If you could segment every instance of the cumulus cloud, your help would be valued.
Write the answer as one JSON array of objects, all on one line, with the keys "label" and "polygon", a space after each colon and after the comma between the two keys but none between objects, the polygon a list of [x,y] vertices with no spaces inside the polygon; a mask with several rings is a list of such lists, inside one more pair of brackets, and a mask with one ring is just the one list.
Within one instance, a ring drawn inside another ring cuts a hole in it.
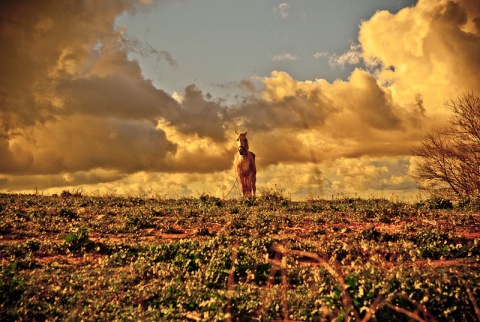
[{"label": "cumulus cloud", "polygon": [[3,8],[0,29],[1,42],[7,44],[0,61],[0,69],[4,75],[11,75],[0,80],[0,93],[2,101],[0,135],[0,149],[3,155],[0,165],[0,173],[40,174],[70,171],[86,171],[97,168],[114,169],[128,173],[140,170],[160,170],[172,168],[165,163],[166,156],[176,153],[176,144],[170,141],[157,125],[159,120],[165,120],[187,134],[212,137],[216,140],[224,140],[221,110],[213,103],[203,99],[200,91],[193,86],[187,88],[181,103],[153,86],[151,82],[144,79],[138,63],[128,59],[128,51],[135,50],[143,54],[155,55],[171,64],[177,64],[168,52],[140,45],[138,41],[124,38],[122,30],[112,30],[115,17],[126,10],[135,10],[138,4],[120,1],[105,3],[82,2],[78,4],[47,2],[41,4],[19,1],[6,3]]},{"label": "cumulus cloud", "polygon": [[88,68],[96,52],[91,50],[101,37],[107,42],[116,35],[112,30],[112,21],[124,10],[134,10],[135,4],[125,5],[120,1],[102,2],[95,5],[91,2],[69,3],[60,3],[53,1],[38,2],[18,1],[8,1],[2,4],[0,28],[0,40],[2,44],[2,58],[0,62],[0,70],[4,76],[0,82],[0,92],[2,96],[2,108],[0,112],[2,121],[1,132],[5,135],[15,128],[44,121],[56,116],[62,106],[53,89],[57,79],[77,76]]},{"label": "cumulus cloud", "polygon": [[[2,149],[5,157],[0,165],[0,171],[24,174],[38,174],[106,168],[111,168],[129,172],[145,167],[158,167],[166,153],[175,153],[175,145],[167,140],[164,133],[155,128],[158,117],[170,117],[176,113],[176,102],[162,91],[158,90],[142,78],[138,64],[127,59],[127,53],[121,50],[121,35],[112,29],[112,21],[124,10],[135,10],[135,3],[130,5],[119,2],[100,3],[96,4],[90,2],[70,3],[47,2],[39,3],[17,1],[7,3],[2,10],[0,33],[2,43],[7,44],[0,63],[2,74],[11,76],[0,81],[0,90],[2,101],[1,119]],[[101,50],[93,49],[102,38]]]},{"label": "cumulus cloud", "polygon": [[164,132],[156,129],[154,125],[144,121],[124,121],[112,118],[100,118],[76,115],[57,121],[50,121],[45,124],[25,129],[22,135],[11,140],[11,155],[17,160],[8,167],[3,164],[0,170],[30,174],[53,174],[59,171],[84,171],[96,168],[114,169],[129,173],[145,169],[162,169],[163,160],[168,153],[175,153],[176,145],[168,141]]},{"label": "cumulus cloud", "polygon": [[334,54],[329,56],[329,62],[330,66],[334,67],[341,66],[339,67],[344,67],[347,65],[357,65],[361,63],[363,59],[362,50],[362,48],[360,44],[351,44],[350,49],[350,50],[340,55],[336,55]]},{"label": "cumulus cloud", "polygon": [[316,59],[325,58],[323,57],[328,57],[329,55],[329,53],[325,51],[318,51],[314,53],[313,56]]},{"label": "cumulus cloud", "polygon": [[[278,143],[266,142],[264,147],[277,146],[282,143],[296,148],[292,149],[287,146],[283,149],[283,157],[270,153],[279,162],[289,160],[310,161],[309,145],[316,147],[315,141],[327,142],[338,147],[331,149],[332,153],[317,152],[325,159],[346,155],[353,157],[365,154],[394,153],[403,154],[408,152],[408,145],[420,132],[412,120],[422,117],[420,111],[414,116],[415,112],[406,110],[403,106],[395,104],[389,91],[381,86],[373,76],[364,71],[356,69],[348,81],[337,81],[330,83],[324,80],[298,82],[285,72],[275,72],[268,78],[264,78],[264,87],[261,97],[231,110],[230,114],[241,126],[254,130],[265,141],[275,138]],[[304,133],[314,132],[316,136],[304,136]],[[401,143],[395,142],[402,135]],[[296,149],[307,152],[297,152]]]},{"label": "cumulus cloud", "polygon": [[299,59],[300,58],[296,55],[290,53],[284,52],[273,56],[271,59],[273,61],[295,61]]},{"label": "cumulus cloud", "polygon": [[182,96],[182,101],[179,107],[179,111],[173,116],[167,117],[171,124],[181,131],[188,134],[195,134],[201,137],[209,137],[220,142],[225,140],[225,134],[224,127],[228,117],[224,109],[221,107],[219,102],[206,99],[201,90],[200,90],[194,85],[190,85],[185,90],[185,92]]},{"label": "cumulus cloud", "polygon": [[[138,62],[129,60],[129,52],[152,56],[173,66],[179,65],[166,49],[156,49],[127,38],[121,29],[113,29],[115,18],[125,10],[137,10],[138,3],[121,1],[98,2],[10,1],[0,9],[0,41],[5,44],[0,61],[0,73],[10,76],[0,79],[0,187],[16,190],[39,187],[48,191],[78,186],[90,189],[112,189],[129,194],[165,191],[172,197],[206,192],[223,197],[235,180],[231,165],[235,150],[233,130],[248,130],[251,148],[257,155],[259,186],[268,189],[287,182],[286,193],[296,196],[344,193],[372,194],[376,191],[395,191],[414,190],[414,185],[408,176],[410,147],[432,126],[441,126],[449,114],[443,103],[465,90],[480,91],[480,4],[475,0],[437,1],[420,0],[415,6],[403,9],[394,14],[384,11],[378,12],[360,25],[359,42],[346,53],[329,59],[337,66],[348,64],[358,66],[347,80],[296,80],[286,72],[276,71],[260,79],[261,89],[250,80],[238,81],[235,86],[245,94],[241,101],[229,104],[210,95],[194,84],[171,96],[144,78]],[[299,59],[295,55],[284,53],[271,58],[277,61]],[[288,3],[275,9],[276,14],[288,16]],[[329,57],[327,53],[318,52],[313,58]]]},{"label": "cumulus cloud", "polygon": [[354,195],[366,197],[391,197],[393,194],[404,199],[412,198],[409,192],[415,191],[417,185],[408,174],[408,170],[410,166],[410,157],[363,157],[355,159],[345,158],[340,158],[334,161],[328,172],[324,174],[330,178],[329,182],[325,186],[325,194],[335,196],[348,195]]},{"label": "cumulus cloud", "polygon": [[123,39],[123,49],[131,53],[135,53],[139,54],[144,57],[149,57],[154,56],[158,64],[159,63],[164,60],[171,66],[176,68],[180,67],[176,61],[170,53],[166,50],[156,49],[149,44],[145,44],[133,37],[127,39]]},{"label": "cumulus cloud", "polygon": [[[12,187],[16,190],[24,191],[31,193],[32,189],[36,189],[42,191],[49,191],[52,193],[61,193],[62,190],[68,189],[72,190],[80,188],[77,187],[89,186],[94,187],[100,184],[115,182],[129,176],[116,170],[94,169],[93,170],[64,173],[50,174],[38,174],[26,176],[16,176],[8,175],[3,178],[3,182],[0,177],[0,187]],[[96,189],[92,189],[89,191],[98,190],[98,186]]]},{"label": "cumulus cloud", "polygon": [[389,87],[396,100],[400,101],[417,94],[421,95],[424,105],[432,115],[434,112],[445,113],[443,106],[444,101],[456,97],[458,93],[467,89],[478,91],[480,87],[480,80],[479,76],[480,63],[478,59],[480,52],[480,31],[477,25],[480,15],[480,8],[478,1],[470,0],[460,1],[438,1],[434,3],[427,1],[419,1],[416,6],[403,9],[396,14],[383,11],[376,13],[370,20],[363,22],[360,28],[359,38],[364,54],[365,60],[374,60],[379,61],[383,64],[384,68],[378,76],[381,81],[391,84]]},{"label": "cumulus cloud", "polygon": [[289,13],[289,9],[290,5],[287,3],[280,3],[274,10],[274,11],[280,18],[285,19],[288,17]]}]

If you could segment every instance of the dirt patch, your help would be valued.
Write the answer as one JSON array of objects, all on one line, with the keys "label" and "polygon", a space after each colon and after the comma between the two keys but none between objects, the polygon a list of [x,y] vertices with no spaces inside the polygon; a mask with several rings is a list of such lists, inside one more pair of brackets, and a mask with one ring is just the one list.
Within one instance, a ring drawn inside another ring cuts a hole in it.
[{"label": "dirt patch", "polygon": [[463,266],[477,267],[480,268],[480,263],[478,263],[472,260],[452,259],[454,260],[441,259],[439,260],[419,260],[412,263],[412,266],[427,267],[425,266],[442,267]]},{"label": "dirt patch", "polygon": [[471,239],[480,239],[480,232],[474,232],[461,231],[459,232],[464,238]]},{"label": "dirt patch", "polygon": [[85,253],[84,255],[80,256],[57,255],[53,255],[35,256],[35,261],[40,264],[45,265],[49,264],[53,262],[57,263],[61,263],[73,265],[79,265],[88,264],[96,262],[100,259],[105,257],[109,255],[94,253]]}]

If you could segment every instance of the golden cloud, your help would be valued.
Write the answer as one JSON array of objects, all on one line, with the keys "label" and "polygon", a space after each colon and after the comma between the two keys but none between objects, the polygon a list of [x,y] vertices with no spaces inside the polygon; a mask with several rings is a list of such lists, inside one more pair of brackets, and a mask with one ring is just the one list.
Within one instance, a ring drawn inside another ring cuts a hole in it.
[{"label": "golden cloud", "polygon": [[353,71],[348,79],[331,82],[322,79],[301,81],[282,71],[274,71],[262,80],[263,87],[258,91],[249,79],[239,83],[246,91],[242,103],[228,105],[205,94],[194,84],[172,97],[143,78],[139,63],[128,59],[129,50],[151,55],[175,65],[175,60],[167,51],[138,46],[138,41],[127,39],[122,29],[112,30],[116,16],[127,10],[136,10],[138,5],[135,1],[59,2],[11,2],[0,10],[0,42],[5,44],[0,61],[0,73],[10,76],[0,79],[0,186],[9,189],[53,189],[80,186],[90,189],[112,189],[126,193],[160,191],[179,196],[204,192],[223,196],[236,180],[230,166],[235,152],[233,130],[248,130],[251,149],[257,154],[259,186],[268,189],[287,182],[286,192],[294,196],[343,193],[414,190],[414,185],[408,176],[410,148],[433,126],[441,126],[449,114],[443,103],[466,90],[480,91],[480,3],[474,0],[436,1],[419,0],[416,5],[392,14],[385,11],[378,12],[360,25],[359,42],[348,54],[338,56],[340,62],[365,63]]},{"label": "golden cloud", "polygon": [[379,81],[389,83],[389,88],[395,101],[404,103],[416,94],[421,96],[429,114],[433,116],[445,113],[444,102],[457,96],[460,91],[471,90],[478,91],[480,87],[480,79],[479,75],[480,65],[479,55],[480,51],[480,30],[478,22],[480,18],[480,6],[478,2],[473,0],[451,1],[442,0],[434,2],[422,0],[415,6],[403,9],[396,14],[391,14],[385,11],[378,12],[372,18],[361,25],[359,39],[363,49],[365,59],[380,61],[384,67],[378,75]]}]

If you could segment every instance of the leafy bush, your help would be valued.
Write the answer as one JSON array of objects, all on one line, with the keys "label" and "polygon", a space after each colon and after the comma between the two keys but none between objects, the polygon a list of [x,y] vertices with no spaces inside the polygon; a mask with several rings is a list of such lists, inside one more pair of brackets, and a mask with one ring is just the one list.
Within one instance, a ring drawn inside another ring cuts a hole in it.
[{"label": "leafy bush", "polygon": [[461,209],[469,211],[480,211],[480,196],[471,196],[464,198],[459,201],[458,206]]},{"label": "leafy bush", "polygon": [[82,253],[93,248],[94,243],[90,240],[86,229],[82,228],[75,229],[67,235],[61,237],[64,241],[62,248],[68,252],[75,253]]},{"label": "leafy bush", "polygon": [[433,198],[425,200],[421,205],[422,205],[428,209],[432,210],[445,209],[452,209],[453,205],[451,201],[447,199],[445,199],[441,197],[433,197]]},{"label": "leafy bush", "polygon": [[16,303],[21,297],[25,289],[25,284],[23,276],[19,274],[17,267],[17,262],[10,262],[6,265],[2,267],[2,273],[0,277],[0,308],[3,309],[4,308],[8,310],[8,308]]}]

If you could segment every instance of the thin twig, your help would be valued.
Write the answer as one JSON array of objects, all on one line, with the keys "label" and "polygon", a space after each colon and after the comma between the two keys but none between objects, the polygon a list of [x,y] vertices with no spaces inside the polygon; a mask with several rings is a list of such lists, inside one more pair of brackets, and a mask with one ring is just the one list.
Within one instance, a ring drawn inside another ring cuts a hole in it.
[{"label": "thin twig", "polygon": [[227,299],[226,314],[225,321],[231,321],[232,317],[231,307],[232,305],[232,297],[234,282],[235,265],[237,260],[238,254],[238,244],[234,244],[233,246],[232,255],[232,266],[229,273],[227,287]]},{"label": "thin twig", "polygon": [[422,322],[426,322],[416,314],[414,313],[389,303],[385,303],[385,305],[393,310],[406,315],[411,318],[417,321]]},{"label": "thin twig", "polygon": [[288,283],[286,273],[286,268],[287,266],[286,261],[287,257],[283,256],[281,260],[281,263],[280,270],[281,268],[282,286],[281,290],[282,296],[282,307],[283,311],[284,321],[288,321],[289,319],[288,301],[287,294]]},{"label": "thin twig", "polygon": [[465,284],[466,288],[466,291],[472,304],[474,307],[475,312],[477,316],[478,321],[480,322],[480,309],[478,305],[477,301],[471,290]]},{"label": "thin twig", "polygon": [[363,317],[362,322],[366,322],[370,320],[371,316],[382,306],[385,304],[381,303],[384,301],[382,294],[378,294],[378,295],[368,309],[366,314],[364,318]]},{"label": "thin twig", "polygon": [[341,273],[339,273],[326,261],[317,254],[305,251],[293,250],[288,249],[284,246],[280,244],[272,244],[272,249],[285,255],[289,254],[294,255],[301,257],[307,257],[315,260],[331,274],[337,281],[341,288],[342,301],[343,303],[345,314],[349,315],[348,314],[350,307],[354,315],[355,321],[361,321],[360,316],[358,312],[355,308],[347,291],[347,289]]},{"label": "thin twig", "polygon": [[[262,303],[258,310],[257,309],[256,315],[258,319],[265,313],[266,306],[266,302],[270,291],[270,289],[274,284],[275,276],[278,268],[277,265],[272,265],[266,284],[266,288],[265,289],[262,297],[261,302]],[[275,261],[280,261],[282,256],[281,253],[277,252],[275,254]]]},{"label": "thin twig", "polygon": [[[392,299],[399,298],[408,301],[413,304],[416,305],[417,309],[423,313],[424,317],[428,318],[429,321],[437,322],[437,320],[422,304],[415,301],[410,298],[404,293],[400,293],[389,297],[389,301],[394,300]],[[415,318],[416,316],[418,321],[425,321],[419,317],[415,312],[411,312],[405,309],[399,307],[385,301],[384,302],[380,304],[379,308],[382,306],[386,306],[400,313],[402,313],[412,318],[417,319]]]},{"label": "thin twig", "polygon": [[232,187],[228,193],[223,198],[224,200],[228,197],[235,187],[237,185],[238,181],[238,177],[236,177],[235,181],[232,186]]}]

